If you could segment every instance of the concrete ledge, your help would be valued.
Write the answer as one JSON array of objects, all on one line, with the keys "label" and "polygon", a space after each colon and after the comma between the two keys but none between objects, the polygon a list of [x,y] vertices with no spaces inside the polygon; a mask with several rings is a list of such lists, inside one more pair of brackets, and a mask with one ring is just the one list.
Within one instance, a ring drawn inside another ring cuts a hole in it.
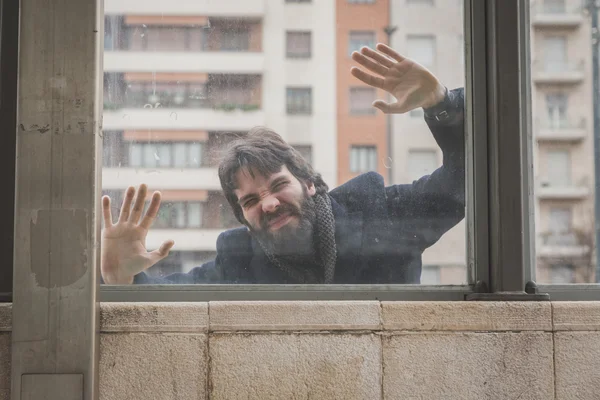
[{"label": "concrete ledge", "polygon": [[10,390],[8,389],[0,389],[0,400],[10,400]]},{"label": "concrete ledge", "polygon": [[550,302],[382,302],[382,321],[384,330],[417,331],[552,331],[552,324],[551,307]]},{"label": "concrete ledge", "polygon": [[170,333],[107,333],[100,336],[100,361],[99,370],[100,400],[114,400],[118,399],[129,400],[200,400],[206,398],[207,366],[208,362],[206,334]]},{"label": "concrete ledge", "polygon": [[101,332],[208,332],[208,303],[102,303],[100,311],[101,323]]},{"label": "concrete ledge", "polygon": [[11,385],[11,333],[0,333],[0,399],[2,399],[2,392],[5,391],[7,395],[10,391]]},{"label": "concrete ledge", "polygon": [[379,336],[374,334],[352,334],[344,333],[316,334],[309,333],[301,334],[282,333],[276,334],[250,334],[216,333],[209,336],[209,348],[211,364],[209,389],[211,399],[243,400],[318,399],[381,399],[381,341]]},{"label": "concrete ledge", "polygon": [[257,331],[261,330],[265,331],[334,330],[381,330],[379,302],[375,301],[266,301],[262,302],[210,302],[210,331]]},{"label": "concrete ledge", "polygon": [[385,399],[419,399],[423,398],[435,400],[455,399],[468,400],[495,399],[548,400],[554,398],[553,347],[552,333],[542,332],[524,332],[520,333],[506,332],[485,333],[463,332],[404,332],[383,337],[383,383]]},{"label": "concrete ledge", "polygon": [[554,336],[556,399],[565,400],[598,399],[600,376],[600,341],[600,332],[556,332]]},{"label": "concrete ledge", "polygon": [[552,304],[553,310],[553,327],[554,331],[600,331],[600,302],[557,302]]},{"label": "concrete ledge", "polygon": [[0,303],[0,332],[7,331],[11,331],[12,327],[12,303]]}]

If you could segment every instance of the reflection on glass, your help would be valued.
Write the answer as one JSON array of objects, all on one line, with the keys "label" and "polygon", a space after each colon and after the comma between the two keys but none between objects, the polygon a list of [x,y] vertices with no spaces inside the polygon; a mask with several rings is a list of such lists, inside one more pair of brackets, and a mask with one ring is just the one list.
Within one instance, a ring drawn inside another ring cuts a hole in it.
[{"label": "reflection on glass", "polygon": [[596,282],[595,269],[596,265],[594,223],[594,159],[592,91],[592,52],[591,15],[581,6],[593,2],[569,0],[547,0],[531,3],[532,110],[534,157],[536,248],[536,282],[556,284],[587,283]]},{"label": "reflection on glass", "polygon": [[[222,9],[208,1],[191,7],[184,1],[147,0],[139,11],[113,0],[105,4],[103,193],[110,196],[114,224],[122,210],[134,209],[135,196],[126,197],[125,188],[143,183],[148,185],[144,215],[131,211],[128,217],[150,229],[145,242],[149,250],[172,248],[169,255],[158,250],[140,262],[146,266],[132,276],[122,276],[113,264],[102,268],[107,283],[382,283],[461,284],[466,282],[464,204],[464,55],[462,2],[403,1],[386,3],[372,0],[320,1],[277,1],[277,7],[253,7],[240,0],[240,8]],[[567,95],[556,89],[548,99],[544,121],[549,130],[577,128],[583,116],[567,113]],[[547,41],[549,72],[569,71],[575,67],[559,38]],[[161,191],[162,203],[154,208],[151,198],[153,191]],[[559,165],[563,148],[546,158]],[[375,48],[378,43],[388,43],[395,52]],[[350,71],[357,66],[371,78]],[[424,21],[435,29],[423,32]],[[559,174],[552,172],[555,183],[563,178]],[[381,101],[393,103],[389,111]]]}]

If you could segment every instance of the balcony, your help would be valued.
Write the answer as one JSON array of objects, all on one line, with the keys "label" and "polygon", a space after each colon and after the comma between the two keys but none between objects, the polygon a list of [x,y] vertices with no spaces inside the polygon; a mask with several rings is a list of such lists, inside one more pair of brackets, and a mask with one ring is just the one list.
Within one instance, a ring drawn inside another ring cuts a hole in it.
[{"label": "balcony", "polygon": [[224,51],[206,52],[174,52],[118,51],[104,51],[104,72],[151,72],[158,73],[162,72],[177,73],[207,73],[230,74],[262,74],[264,70],[264,54],[257,52],[228,52]]},{"label": "balcony", "polygon": [[568,142],[578,142],[583,140],[586,135],[586,122],[584,118],[577,120],[564,118],[566,119],[550,120],[551,119],[536,120],[536,140],[541,141]]},{"label": "balcony", "polygon": [[590,195],[589,187],[572,185],[557,186],[540,184],[536,188],[535,193],[539,199],[546,200],[580,200],[584,199]]},{"label": "balcony", "polygon": [[538,27],[577,28],[583,23],[583,11],[581,7],[569,7],[553,6],[549,4],[542,4],[544,3],[532,6],[531,11],[531,22],[534,27]]},{"label": "balcony", "polygon": [[185,0],[173,0],[169,1],[159,0],[104,0],[104,12],[108,15],[121,15],[125,14],[138,15],[141,11],[145,15],[162,15],[166,16],[195,15],[200,15],[212,17],[262,17],[265,13],[265,0],[197,0],[193,1]]},{"label": "balcony", "polygon": [[537,62],[533,62],[533,79],[536,84],[574,84],[581,83],[584,78],[584,61],[572,62],[566,62],[545,63]]},{"label": "balcony", "polygon": [[157,188],[164,190],[211,190],[220,191],[221,188],[216,168],[189,168],[185,169],[179,168],[102,168],[102,190],[123,190],[130,186],[137,186],[142,183],[147,184],[150,190]]},{"label": "balcony", "polygon": [[580,243],[575,232],[565,233],[546,234],[538,235],[536,250],[537,257],[550,258],[570,259],[583,257],[589,254],[590,250],[590,246],[584,243]]},{"label": "balcony", "polygon": [[216,251],[216,241],[219,234],[225,230],[209,229],[151,229],[148,233],[146,240],[147,249],[158,249],[163,241],[170,239],[174,240],[175,244],[174,250],[181,251]]},{"label": "balcony", "polygon": [[229,109],[225,107],[221,109],[188,109],[166,108],[152,108],[129,108],[107,111],[103,115],[103,130],[122,130],[145,129],[170,130],[237,131],[244,131],[259,125],[265,125],[265,116],[262,110]]}]

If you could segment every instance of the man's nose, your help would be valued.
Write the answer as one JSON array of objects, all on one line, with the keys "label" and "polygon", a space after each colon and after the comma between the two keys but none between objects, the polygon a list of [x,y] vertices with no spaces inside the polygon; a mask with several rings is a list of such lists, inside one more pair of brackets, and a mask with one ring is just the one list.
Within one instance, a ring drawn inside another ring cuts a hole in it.
[{"label": "man's nose", "polygon": [[267,196],[269,197],[264,198],[262,204],[262,206],[263,212],[268,213],[274,212],[279,206],[280,204],[279,200],[274,196]]}]

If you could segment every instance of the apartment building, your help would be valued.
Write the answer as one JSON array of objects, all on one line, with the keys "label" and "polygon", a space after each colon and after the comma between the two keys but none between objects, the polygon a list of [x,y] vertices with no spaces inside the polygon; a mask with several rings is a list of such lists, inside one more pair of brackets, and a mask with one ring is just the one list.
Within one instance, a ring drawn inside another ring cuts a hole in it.
[{"label": "apartment building", "polygon": [[336,4],[336,67],[338,131],[337,137],[338,179],[341,183],[368,171],[377,171],[389,181],[388,170],[390,166],[388,155],[386,116],[371,106],[374,100],[387,98],[385,92],[368,86],[350,74],[351,67],[357,64],[351,60],[351,52],[360,50],[364,45],[374,48],[377,42],[389,43],[384,29],[389,25],[389,0],[334,0]]},{"label": "apartment building", "polygon": [[104,99],[103,133],[104,143],[103,191],[110,194],[117,209],[127,185],[146,183],[151,190],[162,190],[163,204],[156,222],[147,239],[147,247],[156,249],[164,239],[173,239],[177,245],[169,257],[148,272],[157,275],[186,271],[214,257],[216,237],[225,229],[238,225],[220,191],[216,167],[219,151],[225,143],[255,126],[267,126],[278,132],[307,158],[333,187],[337,182],[336,132],[335,52],[335,4],[328,2],[314,2],[271,0],[217,1],[107,0],[105,4]]},{"label": "apartment building", "polygon": [[557,283],[594,282],[595,255],[592,250],[594,243],[594,184],[591,41],[592,37],[590,18],[582,7],[585,2],[574,0],[547,0],[533,4],[531,10],[533,135],[535,143],[535,159],[537,248],[537,278],[538,282]]}]

